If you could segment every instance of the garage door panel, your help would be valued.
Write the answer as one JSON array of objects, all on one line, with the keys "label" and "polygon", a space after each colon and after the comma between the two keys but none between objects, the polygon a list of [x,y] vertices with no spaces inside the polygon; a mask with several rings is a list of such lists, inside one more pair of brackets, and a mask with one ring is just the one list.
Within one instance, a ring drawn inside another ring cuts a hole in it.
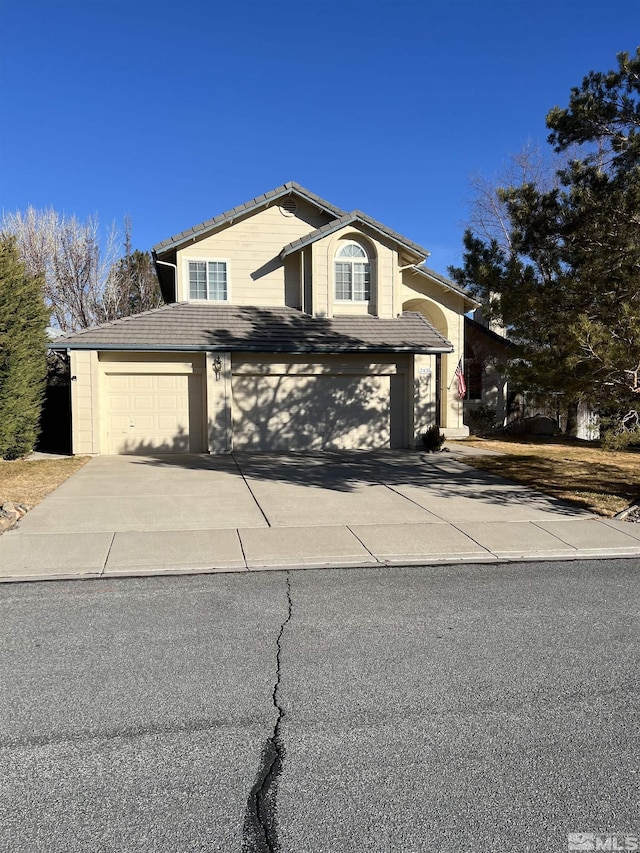
[{"label": "garage door panel", "polygon": [[165,412],[173,412],[179,410],[186,410],[188,407],[188,395],[166,394],[160,394],[156,397],[155,405],[158,411]]},{"label": "garage door panel", "polygon": [[162,433],[168,434],[175,429],[176,423],[174,415],[158,415],[157,420],[158,427]]},{"label": "garage door panel", "polygon": [[181,390],[183,384],[178,381],[182,378],[180,376],[160,375],[157,378],[157,389],[161,391],[172,390],[177,391]]},{"label": "garage door panel", "polygon": [[137,391],[142,390],[146,390],[150,391],[154,390],[154,379],[157,377],[144,375],[133,375],[131,378],[131,383],[130,387]]},{"label": "garage door panel", "polygon": [[118,390],[123,390],[128,392],[129,388],[129,381],[130,377],[126,376],[113,375],[109,377],[109,382],[111,391],[114,392]]},{"label": "garage door panel", "polygon": [[[144,434],[153,431],[156,426],[156,420],[153,414],[144,414],[138,411],[130,418],[130,422],[138,432]],[[172,418],[171,424],[165,425],[170,429],[172,428],[175,422],[175,418]]]},{"label": "garage door panel", "polygon": [[120,432],[128,430],[130,420],[128,414],[117,415],[112,413],[110,421],[112,428]]},{"label": "garage door panel", "polygon": [[202,380],[201,375],[179,374],[175,375],[157,374],[106,374],[105,379],[105,388],[107,416],[107,451],[114,454],[156,452],[202,452],[204,434]]},{"label": "garage door panel", "polygon": [[130,397],[129,404],[129,409],[133,408],[133,410],[137,412],[142,411],[153,411],[154,407],[154,399],[152,395],[142,395],[136,392]]},{"label": "garage door panel", "polygon": [[122,394],[112,394],[110,398],[110,406],[112,414],[121,413],[125,414],[129,412],[130,404],[129,396]]},{"label": "garage door panel", "polygon": [[[390,376],[368,375],[364,376],[319,374],[311,376],[264,376],[238,375],[233,378],[234,448],[268,451],[339,449],[374,449],[390,447],[392,443],[392,409],[390,401]],[[395,404],[394,423],[402,413]],[[404,432],[395,426],[394,440]]]}]

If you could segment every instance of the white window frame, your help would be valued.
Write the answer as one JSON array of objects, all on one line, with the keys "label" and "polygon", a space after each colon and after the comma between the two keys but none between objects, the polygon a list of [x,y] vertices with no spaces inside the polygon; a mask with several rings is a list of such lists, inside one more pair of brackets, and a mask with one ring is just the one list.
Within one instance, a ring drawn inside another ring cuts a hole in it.
[{"label": "white window frame", "polygon": [[[183,276],[185,297],[189,302],[214,303],[230,303],[230,277],[229,273],[230,265],[228,258],[212,258],[193,257],[184,259]],[[226,296],[224,299],[212,298],[210,295],[209,264],[224,264],[226,273]],[[201,263],[206,264],[206,280],[207,296],[204,298],[192,297],[190,283],[190,264]]]},{"label": "white window frame", "polygon": [[[356,240],[349,240],[345,241],[341,241],[336,249],[333,260],[333,268],[334,300],[339,303],[344,304],[354,304],[363,305],[371,302],[373,264],[369,253],[365,247],[361,243]],[[351,296],[346,298],[338,295],[337,268],[337,263],[344,264],[349,264],[351,267]],[[369,290],[368,294],[361,298],[354,297],[355,269],[356,264],[366,264],[368,268],[368,280]],[[353,245],[360,249],[365,255],[366,261],[356,257],[340,257],[339,252],[349,245]]]}]

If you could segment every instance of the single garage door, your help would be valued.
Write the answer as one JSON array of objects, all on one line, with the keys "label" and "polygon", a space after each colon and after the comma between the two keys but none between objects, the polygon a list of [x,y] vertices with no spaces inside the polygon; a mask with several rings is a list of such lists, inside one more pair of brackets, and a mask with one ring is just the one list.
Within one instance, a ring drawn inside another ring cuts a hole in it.
[{"label": "single garage door", "polygon": [[203,451],[203,382],[201,374],[134,374],[119,373],[105,375],[106,388],[107,444],[109,454],[160,452],[174,453]]},{"label": "single garage door", "polygon": [[242,374],[233,376],[233,449],[273,452],[320,450],[365,450],[405,446],[404,411],[404,375],[392,375],[247,375]]}]

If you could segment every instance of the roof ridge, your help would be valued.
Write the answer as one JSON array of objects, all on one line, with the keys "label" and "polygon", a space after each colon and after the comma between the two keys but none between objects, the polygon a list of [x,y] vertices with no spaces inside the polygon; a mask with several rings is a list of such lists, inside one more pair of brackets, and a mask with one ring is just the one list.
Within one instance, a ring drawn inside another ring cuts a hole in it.
[{"label": "roof ridge", "polygon": [[292,252],[314,242],[326,233],[330,233],[355,221],[359,221],[382,234],[391,240],[403,246],[418,255],[427,258],[430,253],[423,247],[396,231],[388,227],[359,210],[353,210],[331,222],[317,228],[285,245],[279,254],[282,259]]},{"label": "roof ridge", "polygon": [[481,304],[464,289],[451,279],[426,266],[422,265],[423,266],[416,266],[415,271],[421,274],[435,279],[448,288],[463,296],[471,302],[478,306]]},{"label": "roof ridge", "polygon": [[198,224],[190,228],[176,234],[153,246],[152,251],[163,251],[176,245],[183,241],[199,236],[206,231],[223,224],[230,219],[243,214],[271,201],[293,192],[324,209],[328,213],[340,218],[346,212],[294,181],[289,181],[279,186]]}]

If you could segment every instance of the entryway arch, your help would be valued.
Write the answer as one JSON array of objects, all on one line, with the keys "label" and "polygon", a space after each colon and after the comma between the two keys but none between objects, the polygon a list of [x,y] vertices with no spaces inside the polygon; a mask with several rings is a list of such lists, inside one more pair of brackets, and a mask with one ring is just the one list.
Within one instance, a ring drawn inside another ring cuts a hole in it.
[{"label": "entryway arch", "polygon": [[449,330],[446,316],[440,307],[429,300],[421,298],[414,298],[403,303],[403,311],[411,311],[421,313],[435,329],[449,341]]},{"label": "entryway arch", "polygon": [[[429,300],[422,298],[414,298],[403,303],[403,311],[411,311],[419,313],[448,341],[449,337],[449,326],[446,316],[440,307]],[[447,427],[447,420],[448,406],[446,405],[447,395],[448,356],[444,353],[436,357],[436,375],[435,379],[436,401],[436,422],[439,427]]]}]

